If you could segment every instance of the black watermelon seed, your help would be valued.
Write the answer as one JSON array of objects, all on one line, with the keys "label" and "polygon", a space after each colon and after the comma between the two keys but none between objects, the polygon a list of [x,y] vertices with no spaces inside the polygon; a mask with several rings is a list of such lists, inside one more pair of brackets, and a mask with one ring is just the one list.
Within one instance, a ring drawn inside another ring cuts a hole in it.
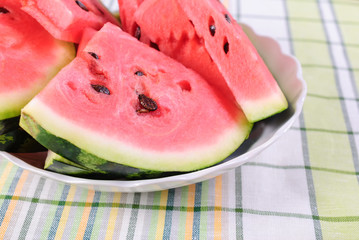
[{"label": "black watermelon seed", "polygon": [[102,94],[110,95],[110,93],[109,89],[102,85],[91,84],[92,88],[99,93],[104,93]]},{"label": "black watermelon seed", "polygon": [[159,51],[160,51],[159,46],[155,43],[151,41],[150,42],[150,47],[151,47]]},{"label": "black watermelon seed", "polygon": [[145,74],[141,71],[137,71],[136,70],[135,75],[139,76],[143,76]]},{"label": "black watermelon seed", "polygon": [[224,14],[225,18],[227,22],[231,23],[231,19],[228,14]]},{"label": "black watermelon seed", "polygon": [[139,94],[138,97],[140,105],[145,109],[149,111],[153,111],[157,110],[158,107],[156,102],[152,99],[143,94]]},{"label": "black watermelon seed", "polygon": [[88,54],[89,54],[94,58],[98,60],[99,58],[99,57],[96,53],[92,52],[88,52]]},{"label": "black watermelon seed", "polygon": [[2,7],[0,7],[0,13],[5,14],[9,13],[9,12],[6,8]]},{"label": "black watermelon seed", "polygon": [[89,10],[81,1],[77,0],[75,1],[78,6],[85,11],[88,12]]},{"label": "black watermelon seed", "polygon": [[137,25],[135,32],[134,37],[139,40],[140,40],[141,36],[141,28],[138,26]]},{"label": "black watermelon seed", "polygon": [[216,29],[215,25],[210,25],[209,28],[211,35],[214,36],[216,31]]},{"label": "black watermelon seed", "polygon": [[227,42],[226,41],[223,47],[223,51],[224,49],[225,54],[227,54],[229,50],[229,43]]}]

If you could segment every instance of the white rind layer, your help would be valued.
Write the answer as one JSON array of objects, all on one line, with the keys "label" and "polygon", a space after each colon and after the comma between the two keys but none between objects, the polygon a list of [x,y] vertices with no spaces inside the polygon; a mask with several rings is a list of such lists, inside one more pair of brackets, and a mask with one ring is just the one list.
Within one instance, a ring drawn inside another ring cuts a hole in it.
[{"label": "white rind layer", "polygon": [[[288,108],[288,104],[286,99],[279,89],[277,94],[272,94],[272,95],[265,98],[255,100],[251,101],[243,101],[241,106],[244,112],[246,112],[246,116],[249,122],[256,122],[264,119],[283,111]],[[256,109],[256,111],[251,111],[251,109]]]}]

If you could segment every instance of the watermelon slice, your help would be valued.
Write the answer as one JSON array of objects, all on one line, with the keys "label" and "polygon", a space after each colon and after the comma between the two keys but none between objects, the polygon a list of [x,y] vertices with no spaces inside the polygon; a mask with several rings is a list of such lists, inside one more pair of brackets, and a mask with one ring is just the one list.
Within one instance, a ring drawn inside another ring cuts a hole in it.
[{"label": "watermelon slice", "polygon": [[44,168],[44,169],[58,173],[63,174],[79,177],[94,178],[102,178],[104,177],[102,173],[97,173],[92,170],[78,164],[72,162],[62,157],[51,151],[48,151],[48,154],[45,161]]},{"label": "watermelon slice", "polygon": [[92,174],[94,172],[82,166],[72,162],[60,156],[53,152],[49,151],[45,161],[44,169],[55,172],[63,174],[76,176],[81,177],[85,177]]},{"label": "watermelon slice", "polygon": [[68,43],[54,39],[38,22],[26,13],[21,10],[21,5],[19,0],[3,0],[0,5],[0,77],[0,119],[0,150],[13,151],[19,148],[25,151],[24,142],[26,146],[33,140],[18,127],[20,112],[21,108],[27,104],[33,96],[37,94],[60,69],[72,60],[75,56],[75,48],[73,44]]},{"label": "watermelon slice", "polygon": [[38,20],[40,24],[52,34],[55,38],[66,41],[77,43],[81,41],[83,30],[89,27],[98,30],[107,22],[110,22],[117,25],[120,25],[118,21],[105,7],[100,0],[44,0],[22,0],[23,10],[25,11]]},{"label": "watermelon slice", "polygon": [[20,125],[36,139],[50,150],[71,161],[91,169],[99,170],[107,166],[122,166],[121,172],[126,168],[143,169],[163,172],[170,171],[191,171],[210,166],[224,159],[236,149],[246,139],[253,125],[248,122],[243,113],[233,102],[229,101],[218,92],[213,90],[200,75],[186,68],[176,61],[141,43],[114,25],[107,23],[89,42],[82,52],[52,80],[50,84],[27,105],[23,108]]},{"label": "watermelon slice", "polygon": [[[238,103],[243,110],[248,120],[252,122],[258,121],[282,111],[287,108],[287,101],[281,90],[260,56],[240,26],[218,0],[145,0],[138,5],[135,11],[136,4],[131,4],[134,0],[119,0],[119,7],[124,6],[119,12],[128,12],[120,15],[122,21],[136,26],[136,32],[128,31],[134,36],[143,42],[158,49],[166,54],[198,72],[213,86],[224,92]],[[127,9],[128,4],[132,6]]]}]

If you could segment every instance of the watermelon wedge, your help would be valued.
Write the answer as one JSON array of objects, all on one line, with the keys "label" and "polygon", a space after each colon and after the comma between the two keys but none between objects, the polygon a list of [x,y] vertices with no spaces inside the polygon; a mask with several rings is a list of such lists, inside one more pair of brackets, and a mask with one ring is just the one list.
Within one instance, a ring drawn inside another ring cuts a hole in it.
[{"label": "watermelon wedge", "polygon": [[93,171],[86,168],[82,166],[72,162],[60,156],[53,152],[49,151],[45,161],[44,168],[44,169],[58,173],[75,176],[82,177],[87,177],[92,174],[93,174]]},{"label": "watermelon wedge", "polygon": [[162,172],[181,171],[191,171],[207,167],[220,162],[235,150],[247,138],[252,126],[247,120],[242,112],[233,102],[229,101],[218,92],[213,90],[201,76],[161,53],[141,43],[112,24],[107,23],[89,42],[82,52],[67,66],[28,104],[23,108],[20,125],[38,141],[52,151],[69,160],[90,169],[99,170],[107,166],[122,166],[121,172],[128,168]]},{"label": "watermelon wedge", "polygon": [[106,8],[101,2],[100,0],[44,0],[22,0],[23,10],[25,11],[35,18],[46,29],[56,38],[58,39],[75,43],[80,43],[84,29],[91,28],[98,30],[107,22],[110,22],[117,25],[121,25],[118,21]]},{"label": "watermelon wedge", "polygon": [[70,62],[75,56],[75,48],[73,44],[57,40],[50,35],[38,22],[26,13],[21,10],[20,0],[2,0],[0,7],[0,77],[0,116],[0,150],[11,151],[16,151],[16,149],[23,149],[20,151],[35,150],[27,147],[34,140],[19,128],[18,124],[21,108],[27,104],[33,96],[37,94],[61,68]]},{"label": "watermelon wedge", "polygon": [[[218,0],[145,0],[136,6],[132,0],[119,0],[120,12],[126,12],[120,15],[122,21],[136,26],[136,32],[130,29],[129,33],[141,41],[161,51],[199,73],[213,86],[235,100],[242,109],[250,122],[258,121],[285,110],[288,105],[286,99],[274,78],[266,66],[264,62],[240,26],[230,14]],[[128,4],[132,6],[127,9]]]}]

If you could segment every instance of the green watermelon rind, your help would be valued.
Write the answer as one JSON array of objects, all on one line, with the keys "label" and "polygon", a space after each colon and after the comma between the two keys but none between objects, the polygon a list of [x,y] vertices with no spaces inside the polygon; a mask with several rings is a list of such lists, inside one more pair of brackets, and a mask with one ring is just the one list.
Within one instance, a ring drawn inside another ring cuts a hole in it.
[{"label": "green watermelon rind", "polygon": [[19,116],[23,107],[38,93],[42,90],[51,79],[65,66],[74,58],[76,54],[76,50],[74,44],[65,42],[63,41],[55,40],[57,44],[56,45],[58,48],[57,58],[54,62],[53,66],[49,68],[49,69],[42,79],[37,79],[37,84],[33,84],[31,88],[20,91],[9,91],[5,93],[0,94],[0,120],[2,120],[14,117]]},{"label": "green watermelon rind", "polygon": [[[45,160],[44,169],[54,172],[58,173],[63,174],[80,177],[85,177],[90,176],[98,172],[83,167],[82,166],[70,161],[51,151],[49,151],[47,156]],[[104,173],[99,173],[102,174]]]},{"label": "green watermelon rind", "polygon": [[90,173],[91,171],[91,170],[84,167],[69,160],[65,158],[64,158],[57,154],[49,150],[47,156],[45,160],[44,169],[48,169],[52,167],[56,162],[60,162],[64,164],[73,166],[74,168],[78,168],[82,170],[84,172]]},{"label": "green watermelon rind", "polygon": [[172,175],[177,174],[176,172],[166,173],[142,169],[137,172],[125,172],[118,169],[123,169],[122,166],[118,168],[113,165],[111,169],[97,170],[90,169],[84,166],[80,165],[61,156],[51,151],[50,150],[45,161],[44,169],[61,174],[90,179],[108,179],[106,180],[115,179],[125,179],[129,180],[146,179],[169,176]]},{"label": "green watermelon rind", "polygon": [[79,177],[87,177],[92,176],[93,172],[88,170],[76,167],[70,164],[67,164],[61,161],[52,160],[54,162],[48,163],[46,163],[50,165],[46,168],[45,169],[49,171],[57,173],[62,174]]},{"label": "green watermelon rind", "polygon": [[3,119],[5,120],[0,120],[0,135],[7,133],[14,130],[19,127],[19,123],[20,117],[12,117],[14,118]]},{"label": "green watermelon rind", "polygon": [[[123,167],[119,171],[127,171],[140,173],[145,165],[148,171],[163,172],[187,172],[202,169],[213,165],[223,160],[238,148],[241,144],[248,136],[252,127],[251,123],[246,122],[246,127],[242,127],[244,123],[240,122],[235,126],[229,128],[222,136],[218,143],[188,152],[181,151],[175,152],[151,152],[136,148],[94,132],[92,132],[79,126],[55,113],[43,103],[34,98],[22,111],[22,115],[20,121],[20,126],[28,132],[38,141],[43,145],[56,153],[61,153],[60,155],[77,163],[97,171],[107,171],[112,169],[117,165]],[[53,135],[52,132],[56,132],[58,136]]]},{"label": "green watermelon rind", "polygon": [[7,133],[1,134],[0,137],[0,151],[3,151],[15,153],[25,153],[36,152],[45,151],[46,149],[41,145],[26,132],[22,129],[20,127],[16,129]]},{"label": "green watermelon rind", "polygon": [[13,118],[6,119],[4,120],[0,120],[0,151],[5,151],[14,153],[37,152],[47,150],[34,139],[25,131],[19,127],[19,121],[20,117],[15,117]]},{"label": "green watermelon rind", "polygon": [[[124,178],[127,179],[133,179],[143,175],[154,176],[159,176],[161,172],[130,167],[108,161],[100,158],[95,155],[84,150],[79,148],[68,141],[64,139],[54,135],[50,133],[32,120],[32,118],[25,115],[24,114],[22,118],[31,126],[32,130],[36,130],[38,133],[36,136],[37,141],[41,142],[45,146],[55,152],[60,152],[68,159],[72,159],[74,163],[78,166],[83,166],[93,172],[103,176],[101,178],[114,179]],[[21,121],[20,123],[25,130],[26,128]],[[49,168],[49,162],[46,167]]]}]

